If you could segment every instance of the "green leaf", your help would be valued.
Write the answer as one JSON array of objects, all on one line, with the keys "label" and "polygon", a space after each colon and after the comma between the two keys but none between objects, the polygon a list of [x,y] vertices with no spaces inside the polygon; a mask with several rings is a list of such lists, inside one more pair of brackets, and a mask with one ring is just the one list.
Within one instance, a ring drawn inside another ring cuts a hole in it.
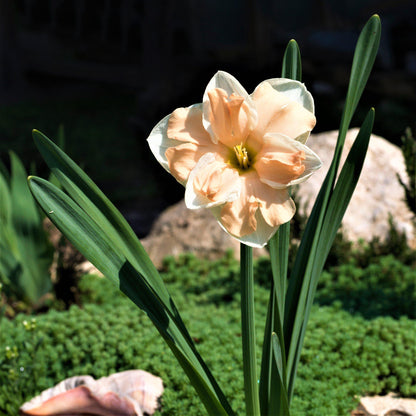
[{"label": "green leaf", "polygon": [[326,258],[329,253],[332,244],[357,184],[361,173],[368,147],[374,122],[375,112],[372,108],[368,113],[349,153],[337,180],[336,185],[330,199],[322,228],[318,249],[318,255],[316,262],[319,268],[323,268]]},{"label": "green leaf", "polygon": [[27,233],[33,227],[38,225],[41,221],[40,213],[32,196],[31,195],[27,186],[27,173],[22,163],[18,157],[14,152],[10,152],[11,168],[11,177],[10,184],[12,207],[13,207],[12,214],[12,220],[15,224],[16,228],[21,230]]},{"label": "green leaf", "polygon": [[[64,127],[61,123],[58,128],[57,137],[57,145],[58,145],[60,149],[64,150],[65,142],[65,134]],[[52,172],[51,173],[48,179],[52,184],[59,188],[61,186],[59,181]]]},{"label": "green leaf", "polygon": [[[40,297],[49,291],[52,287],[49,271],[53,254],[52,247],[47,238],[46,233],[43,228],[43,222],[38,208],[28,188],[26,179],[27,175],[26,171],[22,163],[16,154],[10,152],[11,165],[10,188],[11,214],[11,220],[10,227],[14,230],[9,232],[11,248],[9,248],[21,265],[21,273],[15,274],[13,283],[16,291],[33,303],[39,300]],[[14,236],[10,235],[14,232]]]},{"label": "green leaf", "polygon": [[284,55],[282,67],[282,77],[300,81],[302,80],[302,71],[300,50],[296,41],[292,39],[288,44]]},{"label": "green leaf", "polygon": [[272,273],[276,295],[278,312],[280,319],[280,326],[276,329],[280,330],[283,326],[287,277],[288,265],[289,242],[290,236],[290,222],[287,222],[279,227],[279,228],[275,235],[269,240],[269,249],[272,269]]},{"label": "green leaf", "polygon": [[319,278],[321,274],[326,260],[335,237],[358,181],[364,161],[374,121],[374,110],[371,108],[347,157],[338,179],[334,190],[331,195],[317,242],[317,250],[314,257],[310,257],[308,261],[309,270],[307,270],[308,284],[304,300],[304,319],[297,319],[298,331],[295,347],[291,347],[290,365],[292,363],[289,387],[293,392],[293,386],[302,347],[308,319]]},{"label": "green leaf", "polygon": [[10,182],[10,175],[8,170],[2,161],[0,159],[0,176],[4,176],[3,177],[8,185]]},{"label": "green leaf", "polygon": [[285,384],[285,380],[283,368],[284,368],[284,358],[282,355],[282,351],[279,339],[275,332],[272,335],[272,343],[275,362],[278,372],[279,378],[278,378],[280,394],[280,408],[279,415],[290,416],[289,406],[288,395]]},{"label": "green leaf", "polygon": [[[284,334],[283,330],[287,279],[289,246],[290,244],[290,221],[279,227],[276,233],[270,240],[268,245],[270,254],[272,269],[273,280],[272,289],[273,293],[270,294],[264,337],[261,369],[260,386],[260,404],[263,414],[278,414],[281,409],[281,403],[280,396],[286,392],[286,355]],[[282,77],[301,81],[302,72],[301,65],[301,57],[298,45],[295,40],[291,40],[288,44],[284,55],[282,69]],[[280,354],[282,358],[280,367],[277,367],[273,358],[272,333],[277,333],[279,342]],[[285,389],[283,390],[281,384],[282,379]]]},{"label": "green leaf", "polygon": [[21,267],[16,255],[18,251],[17,246],[17,238],[12,226],[12,206],[9,185],[5,177],[0,172],[0,254],[0,281],[8,285],[12,285],[12,282],[18,281],[21,271]]},{"label": "green leaf", "polygon": [[8,183],[4,176],[0,173],[0,222],[4,224],[10,224],[11,220],[12,205],[11,204],[11,197]]},{"label": "green leaf", "polygon": [[[1,261],[0,262],[0,281],[11,287],[15,293],[23,295],[21,287],[16,287],[15,282],[19,282],[20,277],[22,272],[22,267],[20,261],[16,257],[9,245],[2,240],[0,242]],[[3,230],[1,230],[1,235],[4,236]]]},{"label": "green leaf", "polygon": [[278,376],[276,371],[273,368],[273,359],[272,342],[271,337],[275,327],[274,320],[281,318],[275,315],[278,309],[275,304],[276,300],[274,285],[272,280],[271,285],[265,326],[263,342],[261,366],[259,389],[259,397],[261,413],[263,415],[273,414],[270,409],[277,409],[277,405],[274,400],[278,394],[276,394],[276,389],[277,381],[273,379]]},{"label": "green leaf", "polygon": [[[195,380],[195,387],[207,409],[215,409],[214,414],[232,414],[232,410],[205,364],[197,352],[188,333],[184,331],[182,322],[171,298],[165,303],[152,282],[152,275],[143,275],[143,269],[138,266],[139,262],[134,259],[134,264],[130,261],[132,247],[126,247],[121,235],[131,232],[121,228],[115,229],[104,215],[97,215],[98,209],[87,196],[79,189],[83,188],[91,193],[93,188],[83,183],[82,178],[75,178],[75,182],[56,168],[63,156],[59,154],[55,160],[51,155],[50,163],[55,166],[56,178],[62,178],[70,191],[70,197],[44,179],[32,177],[29,180],[31,191],[42,208],[51,220],[74,245],[89,260],[107,277],[119,286],[121,290],[146,312],[172,350],[191,380]],[[92,197],[102,203],[95,193]],[[82,206],[77,202],[82,201]],[[121,215],[117,212],[113,215]],[[78,183],[79,187],[73,184]]]},{"label": "green leaf", "polygon": [[101,229],[101,224],[96,222],[79,207],[71,198],[44,179],[33,177],[29,177],[29,186],[31,191],[41,208],[50,219],[57,227],[78,249],[88,260],[93,259],[96,267],[107,277],[115,283],[118,283],[117,275],[119,270],[125,261],[125,257],[115,249],[111,237]]},{"label": "green leaf", "polygon": [[[82,208],[102,227],[102,231],[111,236],[112,242],[141,273],[163,300],[166,305],[171,308],[169,295],[159,274],[136,236],[124,218],[111,202],[77,164],[70,159],[61,149],[39,131],[33,130],[34,141],[48,166],[70,196]],[[175,313],[173,307],[170,312]]]},{"label": "green leaf", "polygon": [[[314,292],[315,276],[319,267],[316,265],[322,261],[319,249],[323,237],[322,228],[327,220],[326,216],[329,203],[332,197],[333,189],[343,147],[351,119],[362,93],[375,59],[380,38],[380,21],[378,16],[373,16],[365,26],[358,40],[353,62],[349,87],[338,138],[332,162],[326,177],[314,205],[299,248],[297,254],[289,283],[286,300],[285,319],[285,337],[288,365],[288,388],[289,400],[292,395],[298,362],[303,341],[303,333],[308,320],[311,300]],[[338,203],[334,198],[334,204]]]},{"label": "green leaf", "polygon": [[[277,414],[281,405],[279,398],[283,392],[280,385],[280,377],[286,382],[286,359],[285,342],[283,328],[288,262],[290,227],[290,221],[280,227],[276,233],[269,242],[269,248],[272,270],[273,281],[271,287],[272,292],[270,295],[264,335],[261,372],[260,385],[261,409],[264,414]],[[273,353],[271,333],[277,333],[281,352],[281,367],[276,367],[272,358]],[[262,410],[267,408],[267,412]]]},{"label": "green leaf", "polygon": [[347,130],[370,75],[378,50],[381,34],[381,23],[378,15],[373,15],[369,20],[363,29],[358,40],[354,55],[351,72],[348,91],[341,124],[342,133]]},{"label": "green leaf", "polygon": [[[262,357],[262,362],[260,382],[260,393],[261,415],[274,415],[287,414],[282,412],[283,401],[288,401],[287,397],[286,380],[286,363],[283,334],[280,317],[278,312],[279,308],[276,305],[276,292],[274,288],[274,283],[272,282],[265,327]],[[279,328],[280,334],[277,335],[278,345],[273,345],[273,336],[277,336],[273,328]],[[279,360],[276,362],[274,349],[279,348]]]},{"label": "green leaf", "polygon": [[77,164],[73,161],[55,144],[39,131],[34,130],[33,135],[35,143],[52,172],[70,196],[95,222],[99,223],[102,231],[111,237],[112,245],[116,247],[137,270],[160,297],[163,303],[175,317],[177,322],[182,328],[183,335],[187,337],[190,344],[193,342],[158,272],[135,234],[125,219],[111,202]]}]

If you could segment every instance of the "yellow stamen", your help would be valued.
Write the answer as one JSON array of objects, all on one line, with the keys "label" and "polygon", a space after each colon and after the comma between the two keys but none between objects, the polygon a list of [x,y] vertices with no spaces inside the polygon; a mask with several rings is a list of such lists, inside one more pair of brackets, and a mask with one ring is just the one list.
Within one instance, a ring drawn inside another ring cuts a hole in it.
[{"label": "yellow stamen", "polygon": [[243,147],[242,143],[239,145],[234,146],[234,150],[240,167],[242,169],[247,169],[250,165],[250,163],[247,151],[245,147]]}]

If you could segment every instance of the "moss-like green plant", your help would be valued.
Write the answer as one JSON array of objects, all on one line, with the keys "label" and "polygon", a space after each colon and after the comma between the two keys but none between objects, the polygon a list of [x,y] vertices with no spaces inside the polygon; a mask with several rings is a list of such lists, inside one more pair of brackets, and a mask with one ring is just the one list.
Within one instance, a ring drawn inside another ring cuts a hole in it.
[{"label": "moss-like green plant", "polygon": [[[30,317],[20,315],[13,321],[3,319],[0,323],[0,414],[18,414],[18,407],[26,400],[67,377],[82,374],[90,374],[96,378],[127,369],[140,368],[162,377],[165,387],[161,409],[156,415],[175,416],[189,412],[195,415],[205,415],[205,411],[183,373],[177,370],[174,357],[169,353],[149,320],[123,295],[116,291],[108,280],[94,276],[85,276],[80,283],[85,307],[72,306],[68,311],[53,311],[37,317],[35,326]],[[331,306],[313,308],[299,368],[299,384],[294,396],[292,412],[295,416],[314,415],[348,415],[356,405],[357,397],[364,394],[382,394],[393,390],[406,397],[416,397],[416,360],[414,352],[415,321],[404,317],[397,320],[387,317],[368,320],[343,310],[339,301]],[[197,259],[193,256],[183,256],[176,260],[171,258],[166,261],[163,275],[171,292],[182,308],[185,323],[190,326],[198,349],[204,354],[210,353],[210,364],[215,375],[225,387],[225,391],[238,414],[244,414],[244,408],[240,343],[241,337],[239,306],[239,294],[233,292],[233,281],[238,279],[235,261],[228,257],[212,262]],[[260,305],[268,300],[269,292],[263,286],[255,285],[256,304]],[[264,310],[260,306],[255,310],[259,319],[264,319]],[[262,335],[259,327],[256,343],[261,344]],[[221,274],[217,281],[215,273]],[[200,280],[204,283],[198,290]]]},{"label": "moss-like green plant", "polygon": [[[371,260],[362,252],[369,247],[363,247],[361,251],[354,255],[344,264],[329,265],[323,273],[319,281],[316,302],[321,305],[330,305],[337,302],[351,313],[358,314],[370,319],[380,316],[389,316],[399,319],[402,315],[416,320],[416,268],[411,265],[404,264],[392,254],[379,256],[375,255]],[[187,295],[191,294],[199,296],[199,302],[212,303],[219,305],[230,303],[239,297],[238,284],[238,263],[230,254],[216,261],[201,260],[190,254],[184,254],[177,258],[169,257],[165,259],[163,267],[163,279]],[[270,288],[271,268],[270,259],[265,257],[256,260],[254,264],[255,274],[259,277],[256,281],[261,287]],[[111,302],[107,290],[96,288],[99,295],[95,294],[95,301],[99,299],[100,303]]]},{"label": "moss-like green plant", "polygon": [[340,302],[344,308],[352,313],[356,313],[370,319],[380,316],[390,316],[398,319],[402,316],[406,316],[412,319],[416,319],[416,268],[404,265],[392,255],[374,258],[372,264],[365,268],[357,267],[353,260],[344,265],[333,267],[322,274],[318,287],[316,302],[325,305],[331,304],[336,301]]}]

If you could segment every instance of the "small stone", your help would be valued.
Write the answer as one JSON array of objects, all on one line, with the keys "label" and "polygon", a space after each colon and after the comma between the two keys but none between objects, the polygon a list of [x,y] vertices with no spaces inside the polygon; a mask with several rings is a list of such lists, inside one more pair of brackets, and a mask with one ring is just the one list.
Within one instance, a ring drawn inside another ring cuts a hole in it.
[{"label": "small stone", "polygon": [[100,416],[116,415],[125,416],[143,416],[143,414],[152,415],[159,406],[159,400],[164,390],[162,379],[142,370],[129,370],[113,374],[107,377],[103,377],[97,380],[88,375],[84,375],[71,377],[46,390],[21,406],[20,411],[21,416],[35,416],[84,415],[88,414]]},{"label": "small stone", "polygon": [[416,399],[411,399],[399,398],[394,393],[390,393],[385,396],[361,397],[360,403],[357,409],[351,413],[352,416],[416,416]]}]

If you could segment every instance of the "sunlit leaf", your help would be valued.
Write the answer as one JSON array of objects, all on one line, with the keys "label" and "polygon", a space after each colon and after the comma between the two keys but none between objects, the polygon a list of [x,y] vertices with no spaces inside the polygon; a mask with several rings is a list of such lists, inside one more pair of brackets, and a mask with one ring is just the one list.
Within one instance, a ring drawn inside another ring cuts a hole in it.
[{"label": "sunlit leaf", "polygon": [[[293,393],[294,383],[306,326],[317,280],[320,273],[320,266],[325,261],[327,254],[320,250],[323,243],[327,249],[332,243],[322,232],[323,228],[328,229],[337,229],[342,218],[328,214],[328,207],[332,201],[331,210],[342,212],[334,207],[342,203],[333,198],[333,191],[341,154],[351,119],[362,93],[375,59],[380,38],[380,22],[378,16],[373,16],[365,26],[359,38],[353,60],[351,77],[346,101],[333,160],[310,215],[295,261],[288,287],[285,312],[285,325],[284,330],[287,354],[288,376],[288,387],[289,401]],[[366,132],[369,121],[365,120],[363,132]],[[355,161],[357,167],[359,162]]]}]

